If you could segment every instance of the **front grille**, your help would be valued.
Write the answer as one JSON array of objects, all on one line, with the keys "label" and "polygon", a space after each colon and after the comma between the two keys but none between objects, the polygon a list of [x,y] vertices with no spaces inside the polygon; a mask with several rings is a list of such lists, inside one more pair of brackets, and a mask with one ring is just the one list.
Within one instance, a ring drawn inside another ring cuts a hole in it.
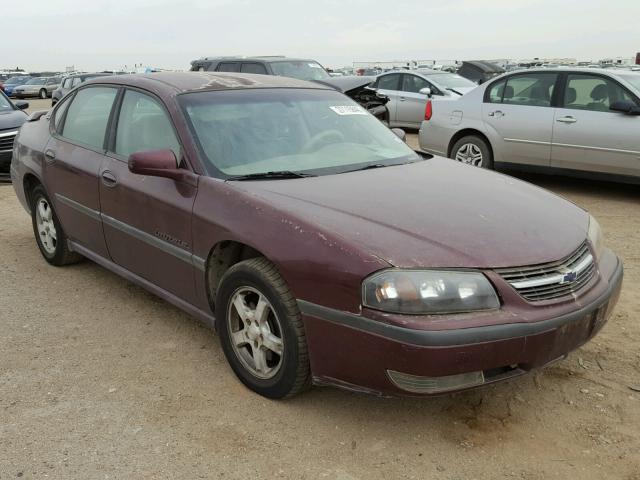
[{"label": "front grille", "polygon": [[553,299],[572,294],[585,286],[595,273],[595,262],[587,244],[585,241],[576,251],[563,260],[539,265],[515,268],[500,269],[496,270],[521,296],[530,301],[537,301]]},{"label": "front grille", "polygon": [[11,151],[13,148],[14,140],[18,132],[14,130],[7,132],[0,132],[0,151]]}]

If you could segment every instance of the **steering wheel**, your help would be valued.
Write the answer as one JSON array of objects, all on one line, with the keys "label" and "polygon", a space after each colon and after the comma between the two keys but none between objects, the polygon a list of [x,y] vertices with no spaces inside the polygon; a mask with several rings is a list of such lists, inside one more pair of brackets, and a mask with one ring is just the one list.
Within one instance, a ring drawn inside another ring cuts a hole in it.
[{"label": "steering wheel", "polygon": [[302,152],[307,153],[317,150],[321,147],[328,144],[343,141],[345,138],[343,134],[337,130],[333,129],[320,132],[316,134],[308,140],[305,143],[302,148]]}]

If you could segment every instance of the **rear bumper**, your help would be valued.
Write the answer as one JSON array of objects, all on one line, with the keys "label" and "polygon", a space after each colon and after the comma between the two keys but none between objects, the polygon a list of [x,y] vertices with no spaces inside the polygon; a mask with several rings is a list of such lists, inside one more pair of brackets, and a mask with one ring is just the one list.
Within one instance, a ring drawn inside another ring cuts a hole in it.
[{"label": "rear bumper", "polygon": [[[445,377],[464,374],[482,372],[484,378],[483,385],[522,374],[560,359],[589,340],[603,327],[617,301],[621,289],[623,274],[622,263],[616,258],[617,265],[608,279],[603,279],[607,284],[595,299],[570,313],[536,322],[526,322],[447,330],[416,330],[380,322],[360,315],[330,309],[303,301],[298,301],[304,317],[314,379],[316,384],[331,384],[370,393],[390,395],[413,395],[425,393],[398,382],[397,372],[411,379]],[[466,387],[451,388],[446,391],[462,390]]]}]

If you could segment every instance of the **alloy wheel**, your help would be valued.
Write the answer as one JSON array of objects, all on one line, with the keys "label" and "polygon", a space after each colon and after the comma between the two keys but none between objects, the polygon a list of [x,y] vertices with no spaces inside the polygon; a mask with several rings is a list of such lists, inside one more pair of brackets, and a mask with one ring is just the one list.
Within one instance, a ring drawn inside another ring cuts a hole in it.
[{"label": "alloy wheel", "polygon": [[277,314],[268,299],[255,288],[246,286],[238,288],[230,298],[227,311],[228,333],[234,353],[248,372],[259,379],[269,379],[274,377],[280,369],[283,363],[284,341],[283,329]]},{"label": "alloy wheel", "polygon": [[40,198],[37,203],[36,210],[36,224],[41,243],[43,248],[47,254],[51,255],[55,254],[57,246],[57,234],[53,219],[53,212],[47,200],[43,198]]},{"label": "alloy wheel", "polygon": [[457,151],[455,157],[457,161],[475,166],[481,166],[483,162],[483,157],[482,152],[478,146],[472,143],[466,143],[461,146]]}]

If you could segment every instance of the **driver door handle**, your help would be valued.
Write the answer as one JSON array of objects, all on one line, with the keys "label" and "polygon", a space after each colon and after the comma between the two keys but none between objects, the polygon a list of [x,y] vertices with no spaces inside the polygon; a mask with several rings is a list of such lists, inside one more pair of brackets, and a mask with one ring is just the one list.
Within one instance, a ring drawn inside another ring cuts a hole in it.
[{"label": "driver door handle", "polygon": [[570,116],[566,116],[556,119],[557,123],[558,122],[570,124],[571,123],[576,123],[577,121],[574,117]]},{"label": "driver door handle", "polygon": [[403,96],[400,96],[399,99],[400,101],[404,101],[407,99]]},{"label": "driver door handle", "polygon": [[117,179],[110,171],[106,170],[101,173],[102,182],[105,186],[109,187],[113,187],[118,184],[117,183]]}]

